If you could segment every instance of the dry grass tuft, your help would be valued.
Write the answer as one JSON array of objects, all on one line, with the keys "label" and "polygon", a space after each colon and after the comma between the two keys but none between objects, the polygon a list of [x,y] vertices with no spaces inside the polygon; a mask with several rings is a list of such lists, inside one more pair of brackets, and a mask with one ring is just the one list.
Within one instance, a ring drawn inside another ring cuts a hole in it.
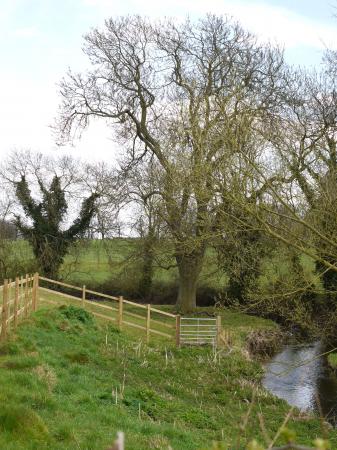
[{"label": "dry grass tuft", "polygon": [[47,385],[49,392],[52,392],[57,382],[57,377],[54,371],[51,367],[46,364],[45,364],[37,366],[33,370],[33,372],[37,375],[39,379]]}]

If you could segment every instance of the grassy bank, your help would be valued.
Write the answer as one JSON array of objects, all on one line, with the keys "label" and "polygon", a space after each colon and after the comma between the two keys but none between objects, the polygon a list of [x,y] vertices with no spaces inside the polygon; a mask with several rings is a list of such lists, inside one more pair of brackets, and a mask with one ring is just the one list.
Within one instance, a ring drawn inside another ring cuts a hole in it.
[{"label": "grassy bank", "polygon": [[[228,311],[222,313],[222,323],[233,332],[233,345],[216,353],[208,348],[188,348],[176,349],[169,344],[156,342],[147,347],[137,336],[121,333],[114,327],[96,321],[83,310],[71,308],[50,308],[40,310],[19,326],[18,330],[0,349],[0,449],[104,449],[112,443],[118,430],[125,430],[127,450],[164,449],[191,450],[209,448],[212,441],[221,441],[226,448],[240,442],[241,449],[253,435],[263,442],[258,414],[262,414],[267,432],[272,436],[281,424],[289,408],[284,402],[276,399],[257,385],[262,375],[261,365],[248,359],[244,346],[245,336],[252,330],[275,327],[271,322]],[[303,443],[309,443],[321,432],[319,419],[302,420],[296,413],[290,424]],[[251,414],[244,432],[239,428],[251,406]],[[330,437],[333,447],[337,444],[337,432],[333,431]]]}]

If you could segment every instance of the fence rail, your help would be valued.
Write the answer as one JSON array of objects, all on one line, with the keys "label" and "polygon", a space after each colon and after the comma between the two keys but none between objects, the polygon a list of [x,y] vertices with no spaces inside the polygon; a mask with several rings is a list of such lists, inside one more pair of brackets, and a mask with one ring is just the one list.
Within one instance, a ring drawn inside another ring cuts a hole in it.
[{"label": "fence rail", "polygon": [[[57,303],[57,299],[49,299],[50,295],[63,298],[79,304],[84,308],[89,310],[94,316],[114,322],[120,329],[128,327],[143,331],[145,332],[147,342],[149,342],[152,335],[173,339],[176,326],[176,315],[170,313],[153,307],[149,304],[145,305],[130,301],[121,296],[118,297],[87,289],[85,285],[81,287],[39,276],[42,285],[39,287],[42,301],[49,303]],[[50,288],[50,285],[55,286],[59,286],[68,290],[74,290],[77,295],[73,295]]]},{"label": "fence rail", "polygon": [[[36,274],[5,281],[4,285],[0,287],[2,294],[0,339],[5,339],[11,327],[15,328],[22,317],[27,317],[31,311],[36,311],[39,303],[43,303],[55,305],[60,304],[60,299],[79,304],[98,318],[113,322],[121,330],[128,327],[144,332],[148,343],[152,335],[158,336],[175,341],[177,346],[189,344],[215,344],[219,342],[219,335],[221,326],[220,317],[214,319],[206,318],[187,318],[156,308],[149,304],[145,305],[124,299],[122,295],[118,297],[87,289],[85,285],[81,287],[40,276]],[[61,288],[67,292],[56,290]]]}]

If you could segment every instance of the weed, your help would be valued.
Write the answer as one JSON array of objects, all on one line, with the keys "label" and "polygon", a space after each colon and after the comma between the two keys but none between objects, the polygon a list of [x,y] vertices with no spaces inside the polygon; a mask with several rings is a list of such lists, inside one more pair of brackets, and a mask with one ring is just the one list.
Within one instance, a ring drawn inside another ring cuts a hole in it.
[{"label": "weed", "polygon": [[72,305],[66,306],[67,305],[63,305],[59,307],[61,314],[71,321],[78,321],[84,323],[82,324],[92,325],[93,323],[93,316],[87,311],[81,308]]}]

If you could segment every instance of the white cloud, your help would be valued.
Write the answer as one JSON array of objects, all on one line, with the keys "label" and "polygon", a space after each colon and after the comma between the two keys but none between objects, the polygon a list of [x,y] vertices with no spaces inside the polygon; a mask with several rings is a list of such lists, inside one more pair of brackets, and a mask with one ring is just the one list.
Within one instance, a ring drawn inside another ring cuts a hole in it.
[{"label": "white cloud", "polygon": [[111,7],[113,2],[110,0],[83,0],[83,4],[86,6],[93,6],[102,8]]},{"label": "white cloud", "polygon": [[[239,20],[243,25],[247,27],[260,37],[267,40],[276,40],[279,44],[283,45],[287,48],[303,46],[310,47],[317,49],[323,49],[325,45],[330,46],[336,46],[337,42],[337,27],[302,16],[286,8],[269,5],[265,3],[256,2],[237,2],[231,1],[223,3],[221,8],[219,0],[210,0],[209,7],[216,9],[220,12],[225,10]],[[203,3],[199,0],[201,9]]]},{"label": "white cloud", "polygon": [[134,0],[125,1],[99,0],[83,0],[84,4],[97,10],[106,17],[112,14],[112,6],[121,14],[126,7],[132,13],[144,14],[152,17],[173,16],[183,17],[189,15],[194,16],[203,15],[207,13],[227,14],[232,16],[260,37],[267,40],[275,40],[286,47],[308,46],[317,49],[323,49],[325,45],[337,47],[337,26],[330,25],[317,21],[296,13],[288,8],[268,4],[260,1],[244,0],[172,0],[166,3],[159,2],[155,0],[138,1]]},{"label": "white cloud", "polygon": [[36,37],[40,35],[40,32],[36,27],[32,26],[30,27],[26,27],[18,28],[13,31],[13,35],[16,37],[25,38],[29,38]]}]

